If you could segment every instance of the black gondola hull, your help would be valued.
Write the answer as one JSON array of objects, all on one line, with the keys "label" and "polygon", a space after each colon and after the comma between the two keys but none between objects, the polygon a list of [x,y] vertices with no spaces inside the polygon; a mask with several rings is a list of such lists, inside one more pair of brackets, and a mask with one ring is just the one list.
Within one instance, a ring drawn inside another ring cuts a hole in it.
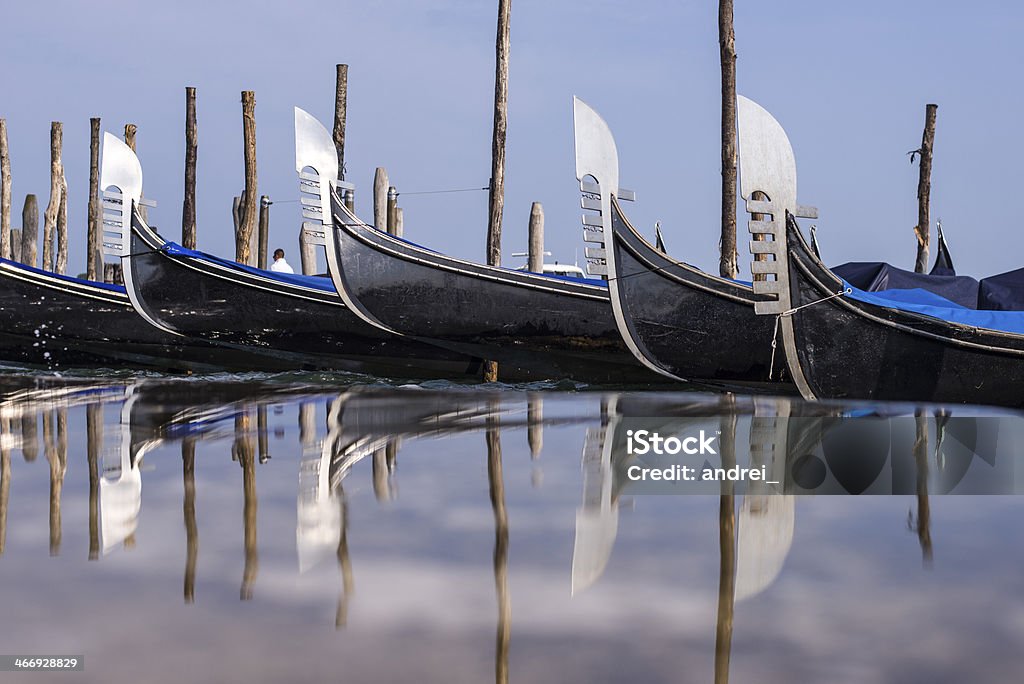
[{"label": "black gondola hull", "polygon": [[773,319],[755,315],[754,304],[765,296],[754,294],[750,286],[710,275],[686,264],[673,260],[646,242],[626,219],[617,202],[612,200],[612,261],[615,280],[611,296],[616,297],[620,330],[646,362],[678,378],[714,382],[765,383],[779,380],[786,363],[780,350],[772,364]]},{"label": "black gondola hull", "polygon": [[207,340],[230,349],[259,354],[271,364],[292,369],[333,370],[412,378],[459,378],[479,374],[480,360],[386,333],[362,321],[345,306],[326,278],[327,290],[290,284],[233,266],[222,261],[167,253],[164,241],[136,218],[133,222],[130,265],[132,286],[146,315],[160,325],[190,337]]},{"label": "black gondola hull", "polygon": [[983,404],[1024,407],[1024,336],[977,328],[841,297],[824,300],[842,289],[842,281],[812,255],[794,222],[787,230],[791,308],[806,307],[792,315],[797,364],[809,388],[815,397],[948,403]]},{"label": "black gondola hull", "polygon": [[256,362],[251,355],[238,354],[211,344],[193,341],[161,331],[145,322],[134,310],[124,290],[76,279],[66,278],[4,260],[0,266],[0,361],[38,369],[65,370],[75,368],[148,369],[170,371],[206,372],[225,369],[234,370],[250,367]]},{"label": "black gondola hull", "polygon": [[339,207],[335,197],[334,245],[337,268],[331,270],[338,290],[369,322],[452,350],[497,361],[503,379],[567,379],[599,383],[643,383],[660,380],[657,375],[641,366],[626,349],[614,323],[605,286],[480,265],[448,257],[401,240],[358,222]]}]

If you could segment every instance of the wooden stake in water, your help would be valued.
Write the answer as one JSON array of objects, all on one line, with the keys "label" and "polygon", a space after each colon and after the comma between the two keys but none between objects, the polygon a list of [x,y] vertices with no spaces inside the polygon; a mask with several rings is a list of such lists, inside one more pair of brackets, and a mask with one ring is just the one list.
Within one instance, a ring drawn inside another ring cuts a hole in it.
[{"label": "wooden stake in water", "polygon": [[917,195],[918,199],[918,222],[914,229],[917,241],[917,254],[915,266],[915,273],[925,273],[928,267],[930,235],[930,199],[932,163],[937,111],[937,104],[927,104],[921,148],[917,151],[920,155],[919,180]]},{"label": "wooden stake in water", "polygon": [[239,226],[236,236],[236,262],[254,266],[256,262],[252,253],[252,241],[256,227],[258,210],[257,203],[256,133],[255,114],[255,97],[253,91],[242,91],[242,99],[245,187],[241,200],[241,210]]},{"label": "wooden stake in water", "polygon": [[528,247],[528,270],[535,273],[542,273],[544,260],[544,212],[540,202],[532,202],[529,220]]},{"label": "wooden stake in water", "polygon": [[264,194],[260,199],[258,242],[257,257],[258,255],[258,267],[265,270],[267,266],[268,239],[269,241],[270,198]]},{"label": "wooden stake in water", "polygon": [[10,213],[11,211],[11,173],[6,119],[0,118],[0,258],[8,259],[12,258]]},{"label": "wooden stake in water", "polygon": [[196,174],[198,137],[197,132],[196,99],[196,87],[186,87],[186,113],[185,136],[186,145],[185,160],[184,193],[182,219],[182,245],[189,249],[195,249],[197,244],[196,225]]},{"label": "wooden stake in water", "polygon": [[[504,176],[506,151],[507,115],[510,41],[510,18],[511,0],[499,0],[496,39],[496,57],[493,124],[492,133],[492,158],[488,208],[488,228],[486,244],[487,263],[492,266],[500,266],[501,248],[501,234],[504,198]],[[498,378],[498,369],[495,361],[484,361],[483,380],[487,382],[496,382]]]},{"label": "wooden stake in water", "polygon": [[101,119],[93,116],[90,120],[90,166],[87,240],[87,250],[86,279],[94,281],[102,276],[101,226],[99,196],[99,164]]},{"label": "wooden stake in water", "polygon": [[348,64],[336,64],[336,95],[333,134],[333,138],[337,155],[339,178],[344,181],[345,175],[344,153],[347,110]]},{"label": "wooden stake in water", "polygon": [[398,194],[395,186],[389,186],[387,194],[387,203],[386,207],[387,215],[387,232],[392,235],[396,235],[397,225],[397,200]]},{"label": "wooden stake in water", "polygon": [[54,270],[55,265],[54,242],[58,212],[59,214],[63,186],[61,181],[63,174],[61,158],[62,136],[62,122],[51,122],[50,151],[50,191],[49,202],[44,213],[43,244],[43,262],[42,266],[44,270]]},{"label": "wooden stake in water", "polygon": [[373,207],[374,225],[379,231],[387,231],[387,198],[389,185],[387,171],[382,167],[378,167],[375,171],[373,187]]},{"label": "wooden stake in water", "polygon": [[22,239],[21,262],[29,266],[38,267],[39,212],[37,199],[35,194],[28,194],[25,199],[22,214]]},{"label": "wooden stake in water", "polygon": [[735,279],[738,271],[737,262],[736,216],[737,178],[736,85],[736,62],[735,39],[733,24],[733,0],[719,0],[719,32],[721,75],[721,156],[722,170],[720,276]]}]

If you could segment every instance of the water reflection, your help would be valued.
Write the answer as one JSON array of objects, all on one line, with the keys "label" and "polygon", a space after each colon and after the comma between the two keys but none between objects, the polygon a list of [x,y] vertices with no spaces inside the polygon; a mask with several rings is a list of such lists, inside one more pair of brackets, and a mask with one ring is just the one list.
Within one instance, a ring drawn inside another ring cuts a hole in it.
[{"label": "water reflection", "polygon": [[[159,507],[170,453],[181,458],[180,482],[175,461],[173,487],[180,499],[184,538],[183,603],[197,604],[197,582],[205,575],[216,576],[224,562],[200,562],[200,520],[215,519],[226,503],[197,506],[197,491],[233,492],[231,516],[241,573],[231,575],[242,602],[280,601],[280,572],[274,561],[284,547],[294,560],[298,577],[319,578],[327,567],[335,629],[367,624],[373,612],[354,612],[357,571],[387,515],[427,515],[437,530],[475,530],[479,517],[458,518],[464,503],[439,501],[436,489],[400,487],[406,468],[428,483],[431,465],[482,501],[486,485],[492,519],[487,521],[495,613],[487,618],[493,627],[493,675],[496,683],[514,680],[513,613],[511,550],[526,563],[541,555],[556,558],[567,581],[562,591],[578,602],[608,600],[601,587],[614,566],[638,562],[646,552],[656,558],[679,545],[668,532],[649,547],[617,549],[620,534],[636,535],[638,525],[625,519],[635,508],[683,506],[690,513],[717,508],[717,586],[702,594],[712,609],[704,623],[714,653],[706,659],[714,682],[730,681],[739,605],[768,593],[783,574],[794,545],[798,497],[757,481],[741,487],[724,480],[713,497],[647,497],[627,473],[639,461],[624,449],[628,430],[639,420],[668,434],[708,428],[719,434],[721,466],[763,466],[771,480],[806,489],[809,464],[819,460],[825,475],[852,490],[870,492],[875,485],[840,457],[850,450],[849,420],[883,416],[860,407],[809,405],[790,399],[632,394],[579,395],[494,393],[264,383],[175,381],[141,378],[117,383],[36,379],[0,389],[0,556],[11,556],[8,531],[14,473],[31,470],[41,445],[48,469],[48,549],[55,556],[78,547],[75,532],[87,530],[87,560],[101,562],[135,546],[161,547],[167,540],[147,534],[142,521],[148,507]],[[883,465],[874,464],[876,452],[859,453],[891,486],[911,481],[914,504],[906,523],[926,565],[934,561],[931,498],[938,474],[946,478],[939,492],[954,490],[980,461],[998,463],[1005,456],[978,434],[970,438],[966,418],[946,410],[902,408],[897,411],[915,423],[912,441],[894,429],[886,433]],[[276,496],[286,472],[289,508],[294,504],[294,546],[271,534],[283,513]],[[553,526],[571,529],[572,545],[552,553],[554,541],[529,526],[531,505]],[[465,435],[476,445],[448,456],[447,447]],[[241,471],[224,478],[217,473],[227,454]],[[224,540],[204,526],[204,554]],[[174,585],[177,594],[182,548],[177,541]],[[79,483],[88,507],[62,509],[78,498]],[[531,607],[530,591],[517,592],[515,604]],[[362,569],[360,584],[377,585],[369,569]],[[541,455],[555,477],[547,483],[541,473]],[[11,462],[19,448],[28,467]],[[431,536],[410,543],[430,547]],[[449,546],[425,555],[451,553]],[[401,560],[402,547],[388,549]],[[88,477],[72,477],[81,466]],[[485,557],[480,541],[473,552]]]}]

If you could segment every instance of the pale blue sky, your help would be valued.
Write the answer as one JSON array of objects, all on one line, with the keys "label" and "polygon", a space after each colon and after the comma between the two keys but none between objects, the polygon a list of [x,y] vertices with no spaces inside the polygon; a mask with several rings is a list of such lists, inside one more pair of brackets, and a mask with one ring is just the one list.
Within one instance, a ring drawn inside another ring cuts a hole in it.
[{"label": "pale blue sky", "polygon": [[[16,227],[25,193],[37,193],[43,209],[48,193],[48,122],[64,120],[72,272],[83,270],[90,116],[103,116],[104,130],[119,133],[125,121],[136,122],[147,195],[160,203],[149,217],[168,238],[179,239],[182,190],[184,86],[198,86],[199,146],[199,247],[232,256],[230,202],[243,186],[239,91],[256,90],[260,191],[277,200],[296,200],[291,109],[298,104],[331,125],[335,63],[350,63],[347,167],[357,187],[357,211],[367,218],[373,168],[383,164],[400,192],[484,186],[488,183],[496,3],[491,0],[297,3],[125,2],[97,1],[5,6],[0,41],[0,114],[9,120]],[[740,2],[736,3],[739,90],[772,110],[791,135],[798,161],[801,202],[820,207],[819,235],[827,262],[884,258],[904,267],[913,267],[917,171],[904,153],[919,146],[925,103],[939,103],[932,216],[942,218],[960,271],[980,275],[1024,265],[1016,236],[1017,210],[1010,202],[1022,177],[1017,160],[1024,157],[1019,69],[1024,62],[1024,8],[1012,2],[973,2]],[[531,200],[544,202],[551,257],[568,262],[581,246],[573,160],[571,96],[577,94],[605,115],[619,143],[622,185],[637,190],[640,201],[626,210],[647,235],[660,218],[672,254],[710,270],[717,270],[719,173],[717,1],[635,2],[514,0],[513,4],[504,264],[519,265]],[[487,193],[404,196],[406,237],[458,256],[483,259]],[[271,242],[296,255],[298,211],[294,203],[274,206]]]}]

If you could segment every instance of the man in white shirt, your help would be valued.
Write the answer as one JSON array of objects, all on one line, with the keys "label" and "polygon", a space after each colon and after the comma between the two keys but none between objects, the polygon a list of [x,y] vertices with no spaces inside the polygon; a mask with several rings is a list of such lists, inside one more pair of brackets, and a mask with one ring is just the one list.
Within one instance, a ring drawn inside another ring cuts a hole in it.
[{"label": "man in white shirt", "polygon": [[285,259],[285,255],[284,250],[279,248],[275,250],[273,256],[274,260],[272,265],[270,266],[270,270],[276,272],[294,274],[293,268],[289,265]]}]

